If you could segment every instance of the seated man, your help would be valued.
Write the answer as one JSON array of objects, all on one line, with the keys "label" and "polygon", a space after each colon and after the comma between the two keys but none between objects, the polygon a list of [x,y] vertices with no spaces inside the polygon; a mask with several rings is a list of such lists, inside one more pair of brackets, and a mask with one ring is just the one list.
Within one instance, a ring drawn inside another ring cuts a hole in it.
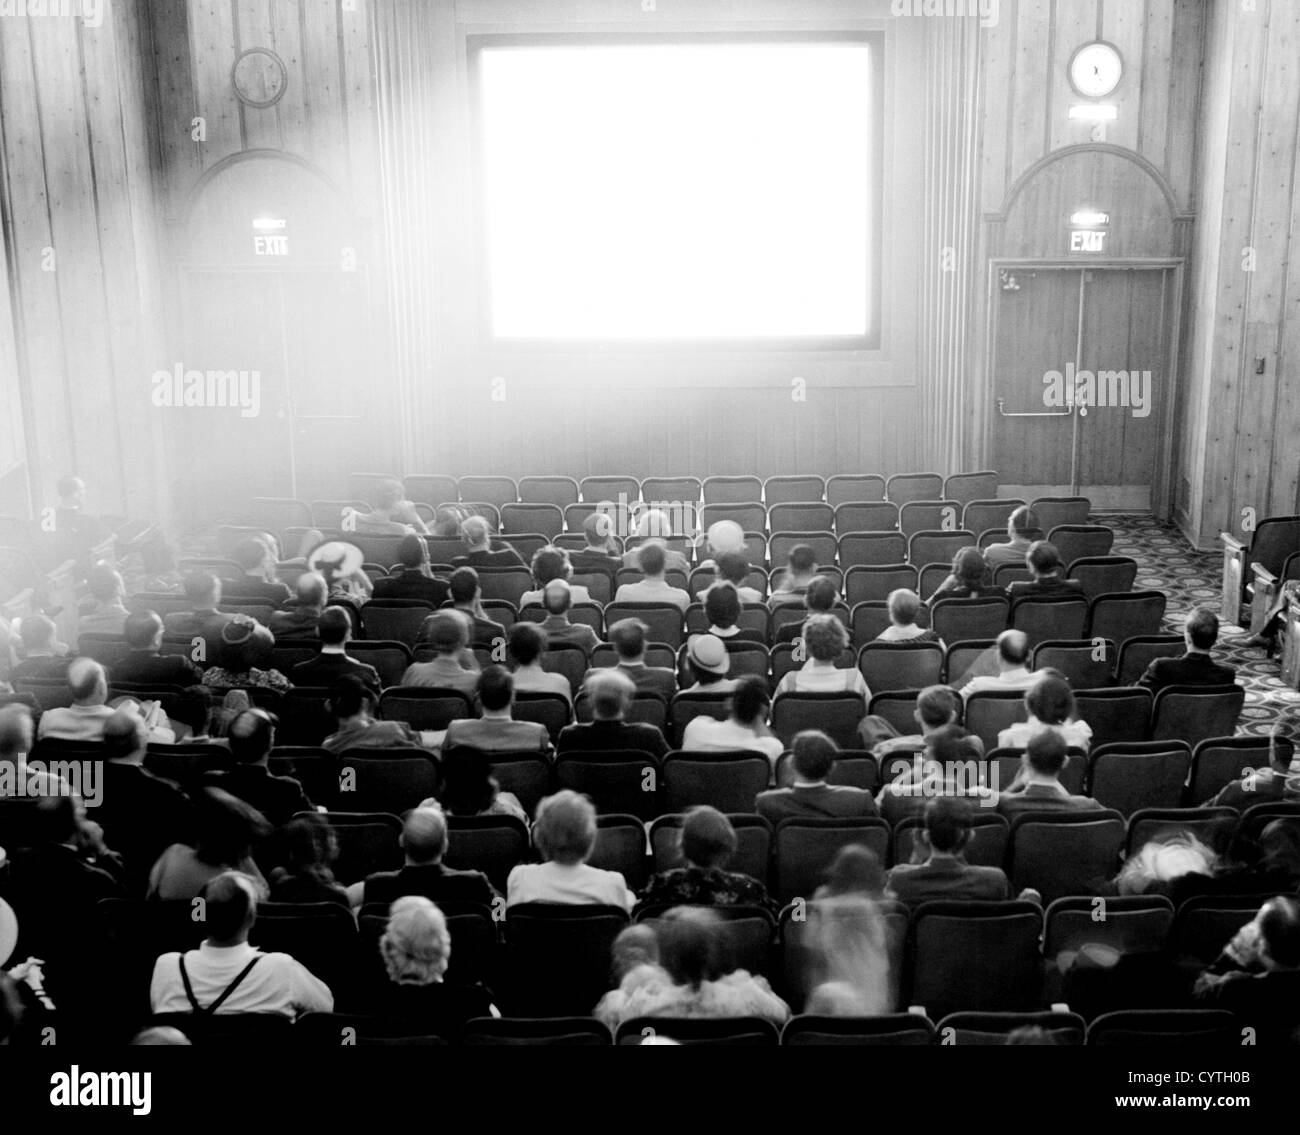
[{"label": "seated man", "polygon": [[288,610],[274,612],[269,618],[269,628],[277,640],[318,639],[318,624],[329,600],[329,586],[324,576],[316,572],[306,572],[298,577],[295,583],[296,600]]},{"label": "seated man", "polygon": [[[618,660],[613,668],[631,679],[638,692],[652,692],[669,702],[677,690],[676,672],[669,668],[648,666],[645,661],[648,627],[643,621],[635,618],[625,618],[614,623],[608,630],[609,639],[617,652]],[[588,671],[587,679],[596,671]]]},{"label": "seated man", "polygon": [[398,552],[400,571],[375,581],[373,587],[373,599],[399,599],[422,600],[439,607],[449,596],[448,583],[432,575],[427,542],[418,535],[407,535],[400,541]]},{"label": "seated man", "polygon": [[318,624],[318,633],[321,645],[319,654],[315,657],[296,664],[290,668],[289,678],[293,685],[308,687],[333,687],[341,677],[352,675],[364,682],[377,696],[383,686],[375,668],[348,655],[345,649],[352,636],[351,617],[340,607],[330,607],[321,612]]},{"label": "seated man", "polygon": [[465,519],[462,524],[462,538],[466,547],[466,553],[453,559],[454,567],[469,566],[477,569],[495,567],[526,567],[525,563],[514,548],[504,541],[499,542],[501,547],[492,549],[491,530],[488,521],[481,516],[473,515]]},{"label": "seated man", "polygon": [[1286,797],[1286,785],[1294,757],[1294,743],[1286,725],[1279,721],[1275,724],[1270,733],[1269,764],[1265,767],[1252,770],[1227,785],[1214,797],[1206,803],[1205,807],[1224,806],[1242,811],[1254,804],[1279,801]]},{"label": "seated man", "polygon": [[1023,758],[1022,774],[1018,774],[1019,789],[999,793],[997,800],[997,811],[1011,820],[1023,812],[1074,810],[1098,810],[1104,807],[1093,798],[1071,795],[1058,779],[1067,759],[1067,746],[1064,738],[1056,729],[1047,728],[1030,739]]},{"label": "seated man", "polygon": [[78,657],[73,660],[68,669],[67,679],[73,702],[72,706],[47,709],[40,718],[38,737],[75,741],[98,741],[102,739],[104,725],[114,714],[115,710],[106,704],[108,692],[106,672],[100,664],[88,658]]},{"label": "seated man", "polygon": [[78,617],[77,634],[91,633],[121,636],[128,613],[123,603],[125,587],[122,577],[118,572],[105,564],[99,564],[91,571],[88,582],[95,606]]},{"label": "seated man", "polygon": [[1024,632],[1017,630],[1005,630],[996,639],[996,664],[999,672],[994,676],[979,676],[971,679],[960,691],[961,697],[966,700],[974,693],[984,691],[1023,691],[1034,685],[1038,679],[1037,673],[1028,669],[1026,665],[1029,658],[1029,642]]},{"label": "seated man", "polygon": [[155,965],[149,994],[152,1013],[278,1013],[292,1017],[304,1012],[332,1012],[334,999],[328,987],[287,953],[262,953],[247,942],[256,918],[258,892],[251,878],[238,872],[228,871],[209,881],[203,891],[206,938],[197,950],[161,954]]},{"label": "seated man", "polygon": [[614,598],[617,603],[673,603],[684,613],[690,603],[689,593],[683,589],[671,586],[666,581],[667,560],[665,547],[657,543],[645,543],[637,551],[637,565],[644,574],[644,578],[638,582],[620,585]]},{"label": "seated man", "polygon": [[71,659],[62,645],[57,642],[55,623],[44,614],[32,614],[22,618],[19,631],[22,647],[22,660],[12,667],[10,680],[29,679],[62,678],[66,677]]},{"label": "seated man", "polygon": [[831,738],[818,730],[804,730],[795,735],[792,746],[792,762],[795,778],[791,786],[768,790],[757,795],[755,810],[774,826],[781,820],[794,817],[868,817],[877,815],[876,803],[869,791],[852,787],[828,784],[827,779],[833,770],[839,749]]},{"label": "seated man", "polygon": [[277,559],[274,548],[267,540],[251,537],[240,542],[235,551],[234,557],[244,572],[240,580],[228,581],[223,585],[223,593],[227,598],[244,602],[266,603],[276,607],[292,598],[289,586],[275,578]]},{"label": "seated man", "polygon": [[882,817],[894,826],[904,819],[921,816],[928,802],[937,797],[969,797],[981,807],[992,807],[997,796],[983,784],[981,761],[983,751],[978,740],[956,725],[949,725],[927,733],[924,750],[914,757],[912,766],[899,774],[881,789],[876,799]]},{"label": "seated man", "polygon": [[372,873],[362,882],[348,886],[348,898],[354,907],[374,903],[388,904],[405,895],[421,895],[436,903],[451,901],[480,903],[490,907],[498,894],[485,875],[477,870],[453,870],[442,864],[450,840],[445,817],[440,808],[421,806],[407,814],[400,839],[405,859],[404,866],[398,870]]},{"label": "seated man", "polygon": [[591,627],[585,624],[571,622],[568,614],[573,601],[571,587],[565,579],[557,578],[547,582],[542,592],[543,604],[547,613],[546,617],[539,625],[547,638],[548,646],[570,644],[579,646],[589,658],[600,641],[599,637]]},{"label": "seated man", "polygon": [[756,589],[746,584],[751,569],[747,556],[743,551],[731,551],[719,555],[715,562],[715,583],[727,582],[736,587],[741,603],[759,603],[763,601],[763,595]]},{"label": "seated man", "polygon": [[984,560],[991,575],[1000,566],[1007,564],[1023,564],[1033,540],[1041,537],[1040,523],[1036,513],[1027,506],[1019,506],[1010,514],[1007,528],[1008,542],[991,545],[984,550]]},{"label": "seated man", "polygon": [[383,480],[375,487],[372,499],[373,508],[371,512],[364,514],[349,510],[345,510],[342,522],[344,533],[353,532],[363,535],[403,535],[413,533],[427,536],[428,530],[412,503],[404,498],[402,484],[395,480]]},{"label": "seated man", "polygon": [[972,836],[971,803],[959,797],[939,797],[929,801],[925,808],[925,828],[917,833],[911,863],[895,865],[888,876],[888,890],[912,909],[927,901],[947,899],[999,901],[1009,897],[1009,885],[1005,873],[997,867],[973,866],[967,863],[963,853]]},{"label": "seated man", "polygon": [[[949,686],[936,685],[924,688],[918,696],[914,717],[921,731],[917,734],[898,735],[883,718],[873,716],[864,720],[861,730],[865,741],[869,736],[878,736],[880,732],[886,731],[892,735],[873,744],[872,753],[880,758],[902,753],[916,753],[924,751],[931,736],[949,728],[962,729],[959,723],[962,707],[960,696]],[[965,734],[970,746],[981,756],[984,750],[982,740],[973,734]]]},{"label": "seated man", "polygon": [[234,614],[217,611],[222,595],[221,581],[215,574],[208,572],[194,572],[185,577],[184,584],[185,594],[192,607],[191,611],[170,613],[164,616],[165,633],[172,637],[202,638],[211,646],[220,642],[222,630],[235,618]]},{"label": "seated man", "polygon": [[1234,669],[1215,662],[1211,653],[1217,641],[1219,626],[1218,617],[1207,608],[1198,606],[1187,615],[1184,625],[1186,653],[1178,658],[1158,658],[1153,660],[1138,681],[1139,685],[1151,690],[1153,695],[1169,685],[1198,685],[1210,686],[1235,684],[1236,675]]},{"label": "seated man", "polygon": [[338,754],[354,748],[422,748],[422,738],[406,722],[394,720],[376,720],[373,716],[374,694],[365,683],[354,675],[341,677],[332,688],[328,709],[338,721],[338,730],[322,741],[322,747],[331,753]]},{"label": "seated man", "polygon": [[1019,580],[1011,583],[1006,590],[1012,600],[1028,596],[1042,596],[1082,594],[1082,583],[1078,580],[1065,578],[1065,567],[1055,546],[1046,540],[1038,540],[1031,544],[1024,560],[1033,578],[1029,581]]},{"label": "seated man", "polygon": [[230,725],[227,736],[234,767],[227,771],[208,774],[206,781],[251,805],[276,827],[284,826],[296,813],[313,811],[312,806],[299,781],[291,777],[274,775],[269,770],[269,756],[275,742],[275,721],[267,711],[257,708],[241,712]]},{"label": "seated man", "polygon": [[553,750],[546,727],[537,722],[515,721],[511,712],[514,701],[514,679],[508,670],[498,664],[484,667],[478,679],[477,693],[482,712],[481,718],[452,720],[449,724],[442,745],[444,751],[459,746],[471,747],[484,752],[538,752],[545,755]]},{"label": "seated man", "polygon": [[[454,570],[449,579],[450,596],[455,610],[462,612],[471,623],[470,642],[472,646],[491,648],[505,641],[506,633],[505,626],[488,618],[481,604],[481,590],[477,573],[472,567],[461,567]],[[419,633],[419,642],[427,641],[429,623],[427,618]]]},{"label": "seated man", "polygon": [[[574,571],[566,549],[553,546],[544,546],[535,553],[530,564],[535,588],[523,593],[519,602],[520,607],[543,603],[543,593],[548,583],[556,579],[568,582]],[[569,584],[572,603],[588,603],[592,602],[587,586]]]},{"label": "seated man", "polygon": [[111,671],[114,682],[143,685],[193,687],[201,682],[202,672],[187,656],[161,652],[164,628],[162,619],[153,611],[131,613],[125,621],[124,634],[129,650],[126,656],[113,664]]},{"label": "seated man", "polygon": [[737,589],[729,581],[712,585],[704,594],[704,610],[710,624],[707,632],[727,642],[750,642],[765,643],[765,633],[754,629],[742,629],[737,625],[742,609],[741,603]]},{"label": "seated man", "polygon": [[679,551],[668,547],[666,541],[673,536],[671,520],[666,512],[657,508],[651,508],[642,513],[637,521],[634,536],[636,543],[623,554],[623,566],[637,568],[650,574],[641,562],[640,553],[643,548],[652,545],[658,546],[664,550],[664,569],[688,574],[690,570],[689,560]]},{"label": "seated man", "polygon": [[726,720],[717,720],[704,714],[692,718],[683,732],[682,749],[692,751],[721,751],[750,750],[762,753],[770,759],[773,769],[785,746],[770,730],[767,719],[770,702],[766,679],[750,674],[738,678],[729,705],[729,714]]},{"label": "seated man", "polygon": [[1216,960],[1197,978],[1193,991],[1198,1007],[1225,1009],[1236,1014],[1241,1021],[1265,1026],[1267,1039],[1259,1043],[1294,1043],[1295,1028],[1300,1024],[1300,904],[1294,896],[1277,896],[1264,903],[1254,920],[1241,928]]},{"label": "seated man", "polygon": [[591,704],[593,718],[592,722],[571,724],[561,731],[557,745],[557,754],[628,751],[639,751],[660,759],[668,753],[669,747],[658,727],[647,723],[626,721],[636,689],[630,679],[614,669],[600,669],[591,672],[584,687]]},{"label": "seated man", "polygon": [[878,635],[874,641],[886,643],[919,643],[939,641],[933,630],[921,626],[918,621],[922,605],[919,597],[912,589],[903,588],[891,591],[887,599],[890,625]]},{"label": "seated man", "polygon": [[612,576],[623,563],[617,553],[613,537],[614,522],[607,513],[595,512],[586,517],[583,523],[583,531],[586,544],[584,548],[571,553],[569,558],[574,570],[581,572],[606,571]]},{"label": "seated man", "polygon": [[[814,614],[831,614],[839,600],[838,590],[833,580],[826,576],[818,575],[811,580],[804,594],[804,604],[810,616]],[[781,626],[776,632],[775,643],[791,643],[802,637],[804,624],[793,622]]]},{"label": "seated man", "polygon": [[682,694],[702,694],[729,695],[734,692],[736,680],[728,677],[730,669],[730,655],[723,640],[714,635],[708,633],[689,636],[687,644],[686,657],[686,669],[694,681],[682,690]]},{"label": "seated man", "polygon": [[468,620],[461,612],[454,610],[440,610],[431,615],[425,622],[421,635],[427,634],[427,643],[433,648],[434,656],[430,661],[411,664],[404,673],[400,684],[458,690],[472,698],[477,687],[478,673],[476,669],[467,669],[462,664],[462,655],[468,644],[469,634]]},{"label": "seated man", "polygon": [[545,670],[540,661],[547,649],[547,637],[540,625],[529,622],[518,622],[511,627],[507,637],[507,656],[511,664],[515,692],[536,692],[561,694],[571,701],[572,693],[569,681],[564,675]]},{"label": "seated man", "polygon": [[790,549],[787,571],[781,576],[780,581],[773,589],[767,605],[771,608],[792,603],[802,603],[808,587],[816,576],[818,567],[813,548],[805,544],[797,544]]}]

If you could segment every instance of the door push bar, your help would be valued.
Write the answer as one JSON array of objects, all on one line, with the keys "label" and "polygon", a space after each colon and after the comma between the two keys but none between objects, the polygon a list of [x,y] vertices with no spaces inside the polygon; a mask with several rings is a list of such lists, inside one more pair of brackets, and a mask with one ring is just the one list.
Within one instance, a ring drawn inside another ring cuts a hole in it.
[{"label": "door push bar", "polygon": [[1004,408],[1004,399],[996,399],[996,405],[999,415],[1006,418],[1029,418],[1062,417],[1071,416],[1075,410],[1073,404],[1061,412],[1007,412]]}]

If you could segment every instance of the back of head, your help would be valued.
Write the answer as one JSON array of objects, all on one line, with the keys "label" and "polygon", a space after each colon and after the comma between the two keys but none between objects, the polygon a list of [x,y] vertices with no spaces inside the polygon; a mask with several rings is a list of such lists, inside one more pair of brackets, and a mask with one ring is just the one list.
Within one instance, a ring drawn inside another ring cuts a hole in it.
[{"label": "back of head", "polygon": [[144,752],[147,746],[148,728],[142,717],[131,710],[123,708],[116,711],[104,724],[102,735],[103,742],[108,760],[123,760]]},{"label": "back of head", "polygon": [[837,852],[826,873],[826,890],[831,895],[860,894],[878,898],[883,892],[885,885],[885,871],[877,853],[862,844],[850,844],[844,846]]},{"label": "back of head", "polygon": [[195,797],[195,810],[197,837],[196,856],[210,866],[235,868],[250,856],[254,843],[269,833],[271,826],[259,811],[243,800],[219,788],[207,787]]},{"label": "back of head", "polygon": [[1027,506],[1021,506],[1014,509],[1009,518],[1008,531],[1021,539],[1025,539],[1040,528],[1039,520],[1035,511]]},{"label": "back of head", "polygon": [[981,586],[987,577],[987,566],[982,551],[977,547],[966,547],[958,550],[954,557],[952,568],[953,575],[966,587],[973,588]]},{"label": "back of head", "polygon": [[195,572],[186,576],[184,582],[184,591],[188,600],[194,608],[201,609],[214,605],[219,597],[220,585],[217,576],[209,572]]},{"label": "back of head", "polygon": [[727,552],[718,557],[716,561],[716,573],[722,579],[730,582],[738,587],[742,586],[751,569],[747,556],[741,552]]},{"label": "back of head", "polygon": [[805,594],[805,605],[810,611],[829,612],[833,609],[839,597],[838,590],[833,580],[826,576],[817,575],[811,580]]},{"label": "back of head", "polygon": [[598,511],[590,514],[583,520],[583,532],[587,547],[595,549],[604,549],[613,528],[613,521],[607,513]]},{"label": "back of head", "polygon": [[810,545],[802,544],[796,544],[790,550],[788,560],[789,570],[796,575],[802,576],[814,572],[818,566],[814,550]]},{"label": "back of head", "polygon": [[711,806],[697,806],[690,810],[684,820],[681,835],[681,849],[684,857],[689,863],[702,868],[723,868],[736,849],[737,839],[733,825],[724,814]]},{"label": "back of head", "polygon": [[1269,960],[1279,969],[1288,970],[1300,969],[1300,905],[1294,897],[1280,896],[1271,899],[1264,905],[1259,916],[1260,936]]},{"label": "back of head", "polygon": [[1026,561],[1032,573],[1041,577],[1049,576],[1059,573],[1063,568],[1057,548],[1047,540],[1037,540],[1031,544],[1026,554]]},{"label": "back of head", "polygon": [[28,706],[21,704],[12,704],[0,707],[0,759],[12,759],[31,750],[34,728],[32,713]]},{"label": "back of head", "polygon": [[534,553],[531,563],[531,569],[535,586],[543,589],[551,580],[568,578],[572,570],[567,551],[554,546],[544,546]]},{"label": "back of head", "polygon": [[671,523],[667,514],[659,509],[649,509],[643,513],[637,521],[636,530],[637,537],[643,540],[654,538],[667,539],[673,535]]},{"label": "back of head", "polygon": [[817,661],[832,664],[849,645],[849,635],[842,622],[834,614],[810,614],[803,624],[802,635],[808,654]]},{"label": "back of head", "polygon": [[486,667],[481,671],[477,685],[477,694],[482,708],[486,711],[499,711],[507,709],[510,705],[514,694],[514,684],[512,675],[505,667],[493,664]]},{"label": "back of head", "polygon": [[971,808],[965,798],[942,796],[930,801],[925,808],[924,819],[927,836],[932,850],[953,855],[962,849],[969,838],[972,826]]},{"label": "back of head", "polygon": [[547,644],[545,633],[533,622],[517,622],[510,627],[507,636],[508,654],[518,666],[528,666],[534,664],[545,653]]},{"label": "back of head", "polygon": [[960,696],[949,686],[934,685],[923,689],[917,699],[917,711],[923,726],[934,729],[950,723],[959,714],[961,707]]},{"label": "back of head", "polygon": [[706,593],[704,606],[706,615],[711,625],[724,629],[734,626],[740,617],[742,606],[737,589],[730,582],[718,582],[711,586]]},{"label": "back of head", "polygon": [[82,479],[74,475],[66,475],[58,480],[57,489],[58,494],[62,500],[69,501],[77,500],[84,495],[85,485]]},{"label": "back of head", "polygon": [[602,669],[594,672],[586,679],[585,687],[595,720],[622,720],[630,707],[636,691],[635,684],[625,674],[613,669]]},{"label": "back of head", "polygon": [[1075,717],[1075,699],[1069,683],[1059,671],[1049,669],[1043,671],[1033,686],[1026,690],[1024,697],[1028,711],[1041,722],[1050,725],[1061,725]]},{"label": "back of head", "polygon": [[46,844],[61,844],[73,840],[79,830],[78,801],[76,797],[60,779],[43,774],[41,778],[41,789],[46,793],[37,797],[35,813],[35,826],[38,839]]},{"label": "back of head", "polygon": [[441,764],[442,784],[439,799],[448,814],[459,816],[475,816],[490,808],[497,795],[497,783],[491,774],[491,767],[482,753],[472,749],[454,748],[444,751]]},{"label": "back of head", "polygon": [[372,497],[373,507],[378,510],[386,511],[395,508],[401,501],[403,497],[403,489],[400,482],[390,479],[386,479],[376,484]]},{"label": "back of head", "polygon": [[440,981],[448,966],[452,944],[444,913],[425,896],[405,895],[392,903],[386,928],[380,942],[380,950],[390,980],[401,984],[421,986]]},{"label": "back of head", "polygon": [[295,592],[297,600],[301,605],[319,609],[323,609],[327,603],[329,590],[327,582],[324,576],[317,572],[307,572],[299,576],[295,584]]},{"label": "back of head", "polygon": [[637,551],[637,561],[640,568],[647,576],[658,576],[664,573],[666,565],[666,554],[663,546],[656,543],[641,544]]},{"label": "back of head", "polygon": [[354,675],[346,675],[339,678],[331,688],[329,707],[332,714],[341,720],[358,716],[371,704],[373,697],[363,681]]},{"label": "back of head", "polygon": [[412,862],[421,864],[438,862],[446,851],[448,835],[445,817],[440,808],[420,807],[409,812],[404,822],[401,841],[404,852]]},{"label": "back of head", "polygon": [[124,638],[131,649],[149,649],[157,638],[163,631],[163,621],[152,609],[130,613],[124,622]]},{"label": "back of head", "polygon": [[55,631],[55,623],[44,614],[30,614],[21,619],[19,634],[25,651],[29,653],[33,651],[49,649],[53,643]]},{"label": "back of head", "polygon": [[727,972],[722,956],[718,914],[706,907],[675,907],[660,918],[656,930],[660,953],[660,963],[675,984],[698,990],[704,982],[716,980]]},{"label": "back of head", "polygon": [[1017,630],[1007,630],[1000,633],[996,641],[999,658],[1008,667],[1024,667],[1029,657],[1029,642],[1025,632]]},{"label": "back of head", "polygon": [[562,578],[554,578],[545,585],[542,592],[543,606],[550,615],[564,615],[570,610],[572,603],[572,592],[566,580]]},{"label": "back of head", "polygon": [[274,741],[274,722],[270,714],[263,709],[255,708],[240,713],[229,726],[228,741],[232,757],[236,764],[256,764],[268,756]]},{"label": "back of head", "polygon": [[798,776],[807,781],[823,781],[833,769],[839,751],[834,741],[826,734],[818,730],[804,730],[795,735],[792,745],[792,764]]},{"label": "back of head", "polygon": [[467,621],[463,613],[452,609],[436,610],[425,622],[424,637],[438,654],[455,654],[466,646],[469,638]]},{"label": "back of head", "polygon": [[534,841],[545,858],[561,864],[570,865],[585,861],[595,844],[597,829],[595,809],[586,797],[567,789],[543,799],[538,806],[533,831]]},{"label": "back of head", "polygon": [[1067,745],[1062,735],[1055,729],[1049,728],[1041,731],[1029,740],[1026,750],[1026,759],[1031,769],[1038,774],[1054,777],[1058,775],[1066,762],[1067,754]]},{"label": "back of head", "polygon": [[1213,874],[1216,864],[1216,857],[1212,849],[1189,832],[1184,831],[1149,841],[1126,859],[1116,882],[1119,895],[1143,895],[1151,887],[1169,883],[1190,874],[1209,876]]},{"label": "back of head", "polygon": [[250,537],[241,541],[235,549],[234,559],[245,572],[253,571],[261,567],[268,557],[269,549],[263,541],[255,537]]},{"label": "back of head", "polygon": [[169,1026],[156,1026],[143,1029],[135,1035],[130,1042],[131,1046],[192,1046],[190,1039],[179,1029]]},{"label": "back of head", "polygon": [[921,604],[919,597],[915,592],[909,589],[904,588],[891,591],[887,600],[888,609],[891,620],[896,624],[902,626],[910,626],[915,624],[918,616]]},{"label": "back of head", "polygon": [[77,703],[92,704],[101,704],[106,700],[107,690],[105,670],[100,664],[88,658],[79,657],[73,659],[68,668],[67,675],[68,686],[73,698]]},{"label": "back of head", "polygon": [[464,539],[470,547],[485,547],[490,541],[490,527],[486,519],[476,514],[465,518],[461,526]]},{"label": "back of head", "polygon": [[351,633],[351,619],[347,611],[337,605],[326,608],[320,615],[317,626],[317,632],[322,645],[338,646],[343,645],[348,639]]},{"label": "back of head", "polygon": [[203,889],[205,924],[208,940],[227,941],[246,936],[256,917],[257,899],[253,882],[249,877],[238,871],[225,871],[210,880]]},{"label": "back of head", "polygon": [[399,542],[398,551],[398,562],[406,569],[418,569],[428,562],[428,546],[420,536],[413,534],[408,534]]},{"label": "back of head", "polygon": [[615,647],[620,659],[626,661],[636,661],[644,655],[648,626],[642,620],[635,618],[626,618],[618,621],[609,628],[608,636],[610,641]]},{"label": "back of head", "polygon": [[748,674],[737,679],[731,697],[731,713],[741,724],[752,725],[765,718],[770,699],[766,680],[756,675]]},{"label": "back of head", "polygon": [[457,604],[467,604],[473,601],[478,593],[479,582],[476,570],[470,567],[461,567],[454,570],[449,577],[449,591],[451,599]]},{"label": "back of head", "polygon": [[1215,645],[1219,631],[1219,621],[1216,615],[1206,607],[1197,606],[1188,616],[1186,623],[1186,635],[1192,646],[1199,650],[1209,650]]},{"label": "back of head", "polygon": [[102,602],[110,602],[118,598],[124,592],[124,585],[121,575],[111,567],[105,564],[98,564],[91,570],[88,580],[89,590],[94,598]]},{"label": "back of head", "polygon": [[306,813],[293,817],[281,830],[279,840],[284,852],[287,865],[291,873],[315,872],[322,875],[327,874],[338,853],[337,841],[327,822],[317,813]]}]

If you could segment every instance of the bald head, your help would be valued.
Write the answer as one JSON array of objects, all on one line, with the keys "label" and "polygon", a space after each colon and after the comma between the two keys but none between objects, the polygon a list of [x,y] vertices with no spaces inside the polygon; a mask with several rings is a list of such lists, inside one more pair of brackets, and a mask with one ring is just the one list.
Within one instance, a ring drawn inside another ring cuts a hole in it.
[{"label": "bald head", "polygon": [[323,575],[315,572],[308,572],[298,577],[295,586],[296,596],[299,603],[305,606],[323,609],[326,605],[328,594],[328,586]]},{"label": "bald head", "polygon": [[1005,630],[998,636],[997,645],[1000,669],[1006,670],[1026,666],[1029,654],[1029,643],[1026,634],[1019,630]]},{"label": "bald head", "polygon": [[31,711],[27,706],[19,704],[0,707],[0,760],[16,760],[30,751],[33,739],[33,728]]},{"label": "bald head", "polygon": [[427,864],[440,862],[445,852],[447,844],[447,825],[443,814],[440,809],[422,807],[414,810],[409,814],[404,824],[401,841],[408,862],[414,864]]},{"label": "bald head", "polygon": [[257,897],[254,882],[247,876],[237,871],[227,871],[209,881],[203,891],[207,940],[219,945],[232,945],[245,941],[256,918]]},{"label": "bald head", "polygon": [[78,705],[102,705],[107,699],[107,684],[105,670],[99,663],[87,658],[76,658],[70,663],[67,674],[68,685],[74,701]]}]

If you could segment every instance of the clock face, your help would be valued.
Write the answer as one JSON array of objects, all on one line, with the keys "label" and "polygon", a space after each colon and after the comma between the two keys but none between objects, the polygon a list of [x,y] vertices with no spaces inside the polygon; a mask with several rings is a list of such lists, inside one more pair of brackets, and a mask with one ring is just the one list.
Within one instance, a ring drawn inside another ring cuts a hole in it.
[{"label": "clock face", "polygon": [[1123,71],[1122,59],[1117,49],[1109,43],[1098,41],[1081,46],[1071,58],[1068,71],[1070,81],[1075,90],[1083,97],[1098,98],[1110,95],[1119,84]]}]

